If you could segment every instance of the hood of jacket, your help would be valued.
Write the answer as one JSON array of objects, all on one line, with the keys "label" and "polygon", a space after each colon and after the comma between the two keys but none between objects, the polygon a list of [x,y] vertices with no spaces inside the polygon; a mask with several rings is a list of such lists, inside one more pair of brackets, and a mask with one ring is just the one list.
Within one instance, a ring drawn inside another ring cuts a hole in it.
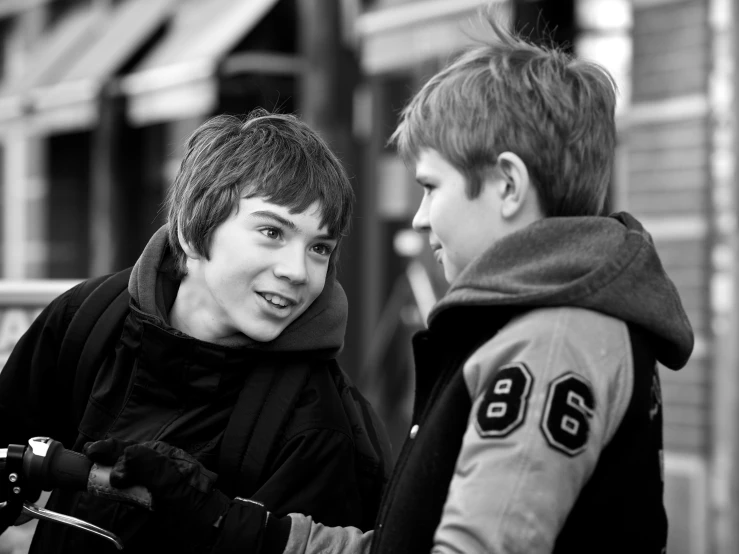
[{"label": "hood of jacket", "polygon": [[666,274],[656,251],[651,237],[634,217],[626,213],[618,213],[608,217],[579,217],[545,218],[501,239],[475,260],[455,279],[447,293],[434,307],[429,315],[429,326],[437,324],[461,307],[482,306],[505,306],[525,309],[529,308],[563,306],[591,309],[639,326],[652,334],[655,340],[657,360],[671,369],[679,369],[686,364],[692,352],[694,341],[693,332],[675,286]]},{"label": "hood of jacket", "polygon": [[[308,309],[295,320],[274,341],[260,342],[238,333],[222,344],[234,348],[246,348],[268,352],[312,352],[323,358],[333,358],[341,351],[346,327],[348,308],[345,292],[335,277],[335,267],[329,270],[323,291]],[[168,313],[180,282],[176,276],[174,256],[168,243],[166,224],[152,236],[132,271],[128,287],[135,307],[161,326],[181,334],[170,326]],[[174,284],[175,292],[167,295],[166,289]],[[166,296],[172,297],[168,302]]]}]

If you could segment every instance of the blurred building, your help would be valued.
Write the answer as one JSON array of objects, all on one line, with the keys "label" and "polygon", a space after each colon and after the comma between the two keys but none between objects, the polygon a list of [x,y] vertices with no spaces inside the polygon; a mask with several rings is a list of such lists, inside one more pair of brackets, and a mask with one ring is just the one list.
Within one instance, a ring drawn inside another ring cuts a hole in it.
[{"label": "blurred building", "polygon": [[[350,170],[358,200],[354,230],[342,252],[340,277],[350,299],[350,322],[342,363],[376,404],[399,447],[406,433],[413,387],[408,337],[423,324],[425,310],[446,287],[426,247],[406,233],[420,194],[411,174],[386,143],[395,126],[399,110],[422,83],[475,35],[477,0],[0,0],[0,275],[6,279],[81,278],[130,266],[163,218],[158,208],[176,171],[186,137],[206,118],[217,113],[245,113],[258,106],[299,114],[324,134]],[[739,11],[732,0],[498,0],[501,16],[533,38],[545,36],[609,68],[620,87],[618,157],[608,207],[633,212],[651,232],[667,270],[680,291],[696,333],[696,348],[688,367],[678,373],[662,369],[666,424],[665,453],[671,553],[727,553],[739,550],[738,398],[737,243],[736,161],[739,153],[735,136]]]},{"label": "blurred building", "polygon": [[633,1],[632,55],[630,107],[622,114],[620,165],[615,182],[619,204],[641,218],[653,236],[666,269],[680,291],[696,335],[695,351],[687,367],[679,372],[663,371],[667,489],[666,496],[671,517],[670,552],[734,552],[738,550],[737,523],[737,371],[735,301],[736,275],[736,144],[734,139],[736,120],[736,4],[730,0]]},{"label": "blurred building", "polygon": [[293,112],[300,62],[297,52],[295,2],[210,0],[49,0],[0,2],[0,27],[3,31],[0,100],[3,149],[3,275],[7,277],[82,277],[129,265],[161,220],[157,210],[166,186],[175,172],[183,142],[192,130],[209,115],[222,112],[243,113],[260,104]]}]

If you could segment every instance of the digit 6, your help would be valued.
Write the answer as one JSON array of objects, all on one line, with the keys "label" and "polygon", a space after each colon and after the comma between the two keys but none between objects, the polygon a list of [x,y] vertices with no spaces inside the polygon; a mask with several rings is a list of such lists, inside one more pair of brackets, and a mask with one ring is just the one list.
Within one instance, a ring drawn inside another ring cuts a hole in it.
[{"label": "digit 6", "polygon": [[595,407],[595,398],[589,382],[583,377],[572,372],[568,372],[550,383],[545,408],[542,416],[541,429],[549,445],[554,448],[569,456],[576,456],[586,449],[590,431],[590,419],[593,415]]}]

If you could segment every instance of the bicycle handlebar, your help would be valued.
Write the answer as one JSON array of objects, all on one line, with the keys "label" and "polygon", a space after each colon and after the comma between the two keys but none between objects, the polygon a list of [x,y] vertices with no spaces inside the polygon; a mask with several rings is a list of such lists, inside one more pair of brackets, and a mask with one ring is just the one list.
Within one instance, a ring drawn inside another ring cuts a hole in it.
[{"label": "bicycle handlebar", "polygon": [[62,489],[82,491],[117,501],[137,505],[151,510],[152,504],[151,494],[146,488],[139,486],[123,489],[112,487],[109,480],[112,467],[96,465],[82,454],[65,449],[61,443],[47,437],[36,437],[29,440],[28,446],[13,445],[0,449],[0,487],[7,487],[6,502],[0,504],[0,509],[7,508],[11,505],[22,506],[22,512],[29,517],[59,522],[91,532],[107,539],[114,543],[119,550],[123,547],[118,537],[105,530],[78,519],[38,507],[23,498],[35,496],[27,491]]},{"label": "bicycle handlebar", "polygon": [[151,495],[144,487],[136,486],[124,489],[115,488],[110,485],[111,466],[99,466],[83,455],[73,451],[65,449],[61,443],[47,437],[36,437],[29,440],[29,445],[23,455],[23,476],[28,483],[37,488],[48,491],[57,488],[72,490],[87,491],[95,495],[140,506],[151,509]]}]

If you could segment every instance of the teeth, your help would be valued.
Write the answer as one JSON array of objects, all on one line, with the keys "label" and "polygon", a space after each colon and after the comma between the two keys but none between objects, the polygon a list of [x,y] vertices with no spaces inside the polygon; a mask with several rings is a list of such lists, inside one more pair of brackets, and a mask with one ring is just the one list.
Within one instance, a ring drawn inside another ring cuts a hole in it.
[{"label": "teeth", "polygon": [[284,307],[288,306],[288,300],[277,295],[269,294],[263,294],[264,298],[268,300],[270,303]]}]

